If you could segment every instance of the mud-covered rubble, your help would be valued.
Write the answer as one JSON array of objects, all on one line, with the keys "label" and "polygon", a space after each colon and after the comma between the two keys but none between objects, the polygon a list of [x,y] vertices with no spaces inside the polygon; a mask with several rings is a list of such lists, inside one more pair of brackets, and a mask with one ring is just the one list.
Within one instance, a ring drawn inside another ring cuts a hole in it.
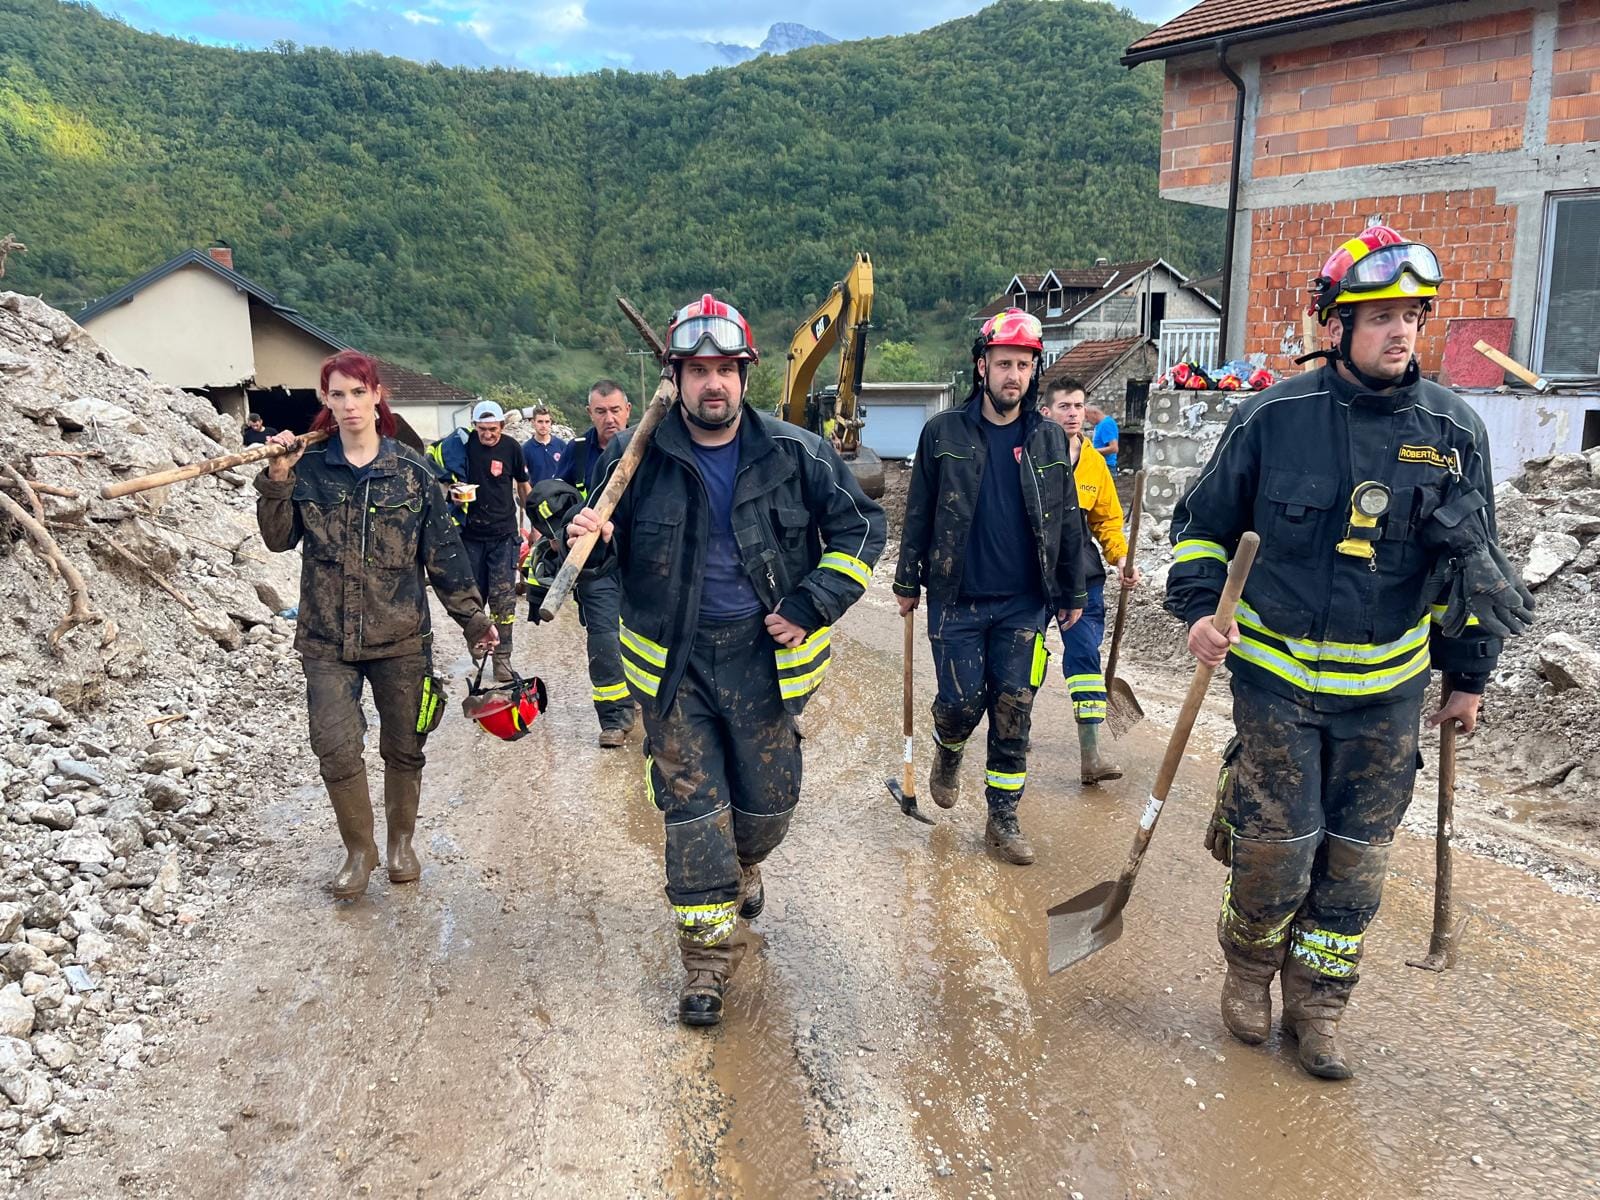
[{"label": "mud-covered rubble", "polygon": [[[266,789],[276,751],[297,726],[280,699],[301,686],[289,646],[294,625],[277,615],[295,602],[297,558],[268,555],[255,533],[253,497],[244,474],[231,472],[107,502],[97,496],[102,483],[238,450],[241,432],[205,399],[160,386],[117,362],[67,317],[32,298],[0,292],[0,460],[37,485],[46,528],[85,581],[95,619],[67,631],[53,651],[48,638],[67,609],[67,593],[18,522],[0,519],[0,797],[0,1172],[16,1176],[29,1160],[53,1157],[92,1120],[93,1101],[118,1075],[162,1061],[184,981],[189,939],[240,880],[240,852],[251,848],[239,831],[252,797]],[[5,493],[29,510],[33,503],[8,476]]]}]

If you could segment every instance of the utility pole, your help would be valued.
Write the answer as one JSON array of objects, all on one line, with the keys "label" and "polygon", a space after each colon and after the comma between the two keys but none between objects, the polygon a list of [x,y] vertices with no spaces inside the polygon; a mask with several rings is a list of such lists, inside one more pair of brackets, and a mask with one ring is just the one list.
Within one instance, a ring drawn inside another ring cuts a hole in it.
[{"label": "utility pole", "polygon": [[653,361],[656,357],[654,351],[647,349],[637,349],[626,352],[631,356],[639,358],[640,382],[638,400],[644,402],[646,394],[645,369],[645,358],[649,357]]}]

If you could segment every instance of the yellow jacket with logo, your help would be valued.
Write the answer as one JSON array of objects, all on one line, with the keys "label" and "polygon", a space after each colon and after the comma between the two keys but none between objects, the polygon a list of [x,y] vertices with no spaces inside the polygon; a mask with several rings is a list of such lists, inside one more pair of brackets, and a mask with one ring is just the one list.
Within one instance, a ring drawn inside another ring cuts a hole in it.
[{"label": "yellow jacket with logo", "polygon": [[[1098,543],[1108,564],[1118,563],[1127,555],[1128,547],[1123,530],[1124,512],[1116,492],[1113,477],[1101,452],[1093,447],[1088,437],[1083,437],[1075,471],[1079,505],[1094,541]],[[1088,578],[1104,578],[1104,572],[1095,558],[1095,551],[1085,538],[1085,571]]]}]

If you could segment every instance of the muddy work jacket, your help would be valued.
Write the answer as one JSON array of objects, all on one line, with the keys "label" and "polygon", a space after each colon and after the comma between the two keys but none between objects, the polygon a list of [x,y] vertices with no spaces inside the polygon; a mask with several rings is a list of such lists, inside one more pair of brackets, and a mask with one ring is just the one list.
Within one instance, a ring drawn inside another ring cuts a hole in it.
[{"label": "muddy work jacket", "polygon": [[[962,407],[937,414],[924,426],[917,447],[893,592],[913,598],[925,587],[931,600],[955,602],[962,586],[966,551],[987,460],[987,445],[981,423],[981,394]],[[1087,598],[1084,571],[1085,535],[1068,444],[1061,427],[1030,410],[1019,418],[1025,425],[1020,457],[1013,468],[1020,472],[1023,501],[1038,556],[1049,611],[1083,609]]]},{"label": "muddy work jacket", "polygon": [[[885,542],[885,519],[881,507],[866,497],[837,453],[816,435],[745,407],[739,425],[739,465],[735,480],[731,522],[741,564],[763,606],[806,630],[806,641],[791,649],[772,642],[780,693],[788,711],[798,714],[820,684],[830,660],[832,625],[864,592]],[[623,590],[620,639],[625,677],[637,700],[664,714],[670,707],[683,674],[698,621],[710,534],[709,503],[681,412],[675,407],[660,424],[633,480],[613,514],[615,533],[605,552],[616,556]],[[602,486],[621,458],[622,438],[608,446],[597,483]]]},{"label": "muddy work jacket", "polygon": [[425,588],[429,585],[472,643],[489,627],[466,555],[433,471],[422,457],[392,439],[382,438],[378,454],[363,477],[345,461],[338,435],[307,450],[287,479],[274,482],[264,470],[255,478],[258,523],[264,543],[275,552],[301,546],[303,555],[295,648],[308,658],[360,661],[426,652],[432,632]]},{"label": "muddy work jacket", "polygon": [[[1491,501],[1493,493],[1486,432],[1476,413],[1451,391],[1425,380],[1384,393],[1366,392],[1326,366],[1276,385],[1236,408],[1211,459],[1175,509],[1170,529],[1175,560],[1169,575],[1166,608],[1188,624],[1215,612],[1229,561],[1242,533],[1253,529],[1262,541],[1237,614],[1241,640],[1229,653],[1229,668],[1240,677],[1320,711],[1337,711],[1416,696],[1424,690],[1430,665],[1443,671],[1451,688],[1481,694],[1498,657],[1500,641],[1471,627],[1460,638],[1446,638],[1430,627],[1442,609],[1424,589],[1434,563],[1420,536],[1455,471]],[[1364,542],[1375,550],[1371,558],[1342,553],[1336,547],[1350,535],[1352,495],[1358,483],[1379,482],[1391,492],[1388,508]]]}]

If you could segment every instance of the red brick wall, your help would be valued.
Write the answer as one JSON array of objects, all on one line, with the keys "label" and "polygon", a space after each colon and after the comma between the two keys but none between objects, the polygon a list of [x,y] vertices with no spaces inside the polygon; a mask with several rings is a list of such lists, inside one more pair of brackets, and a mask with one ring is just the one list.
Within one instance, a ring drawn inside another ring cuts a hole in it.
[{"label": "red brick wall", "polygon": [[[1532,10],[1523,10],[1467,21],[1397,30],[1262,58],[1260,107],[1255,127],[1254,176],[1262,178],[1473,152],[1500,151],[1520,147],[1532,72]],[[1576,0],[1585,7],[1600,9],[1600,0]]]},{"label": "red brick wall", "polygon": [[1362,231],[1371,216],[1381,217],[1405,235],[1429,245],[1439,257],[1447,279],[1417,347],[1424,372],[1436,374],[1442,357],[1446,321],[1452,317],[1507,317],[1515,230],[1515,208],[1495,203],[1493,188],[1469,191],[1436,192],[1264,209],[1252,212],[1251,283],[1246,310],[1246,353],[1265,352],[1268,366],[1281,373],[1298,370],[1281,348],[1286,336],[1298,341],[1311,281],[1335,246]]},{"label": "red brick wall", "polygon": [[1553,64],[1552,95],[1547,140],[1551,145],[1600,140],[1600,0],[1566,0],[1559,8],[1557,40]]},{"label": "red brick wall", "polygon": [[1164,127],[1162,132],[1160,185],[1162,189],[1227,184],[1232,145],[1235,89],[1219,71],[1209,68],[1176,71],[1168,63],[1165,79]]}]

